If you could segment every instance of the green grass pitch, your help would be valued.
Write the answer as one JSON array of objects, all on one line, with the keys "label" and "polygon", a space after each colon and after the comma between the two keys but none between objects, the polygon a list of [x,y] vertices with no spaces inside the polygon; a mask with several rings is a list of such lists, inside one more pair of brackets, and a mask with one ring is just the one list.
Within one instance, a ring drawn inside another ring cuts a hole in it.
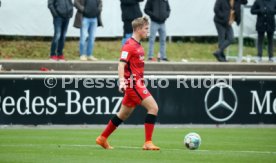
[{"label": "green grass pitch", "polygon": [[[115,162],[122,163],[145,163],[182,162],[193,163],[197,162],[224,163],[276,163],[276,128],[245,128],[243,127],[235,128],[165,128],[156,126],[154,137],[154,143],[162,148],[160,151],[142,151],[142,146],[144,138],[144,130],[142,127],[126,128],[119,128],[110,138],[110,144],[116,149],[112,150],[105,150],[95,145],[95,139],[100,133],[102,129],[87,128],[83,129],[16,129],[12,128],[4,129],[0,129],[0,163],[38,163],[42,162],[53,163],[89,162],[90,163],[111,163]],[[191,151],[185,148],[183,144],[184,135],[190,132],[197,132],[202,137],[202,144],[198,150]]]}]

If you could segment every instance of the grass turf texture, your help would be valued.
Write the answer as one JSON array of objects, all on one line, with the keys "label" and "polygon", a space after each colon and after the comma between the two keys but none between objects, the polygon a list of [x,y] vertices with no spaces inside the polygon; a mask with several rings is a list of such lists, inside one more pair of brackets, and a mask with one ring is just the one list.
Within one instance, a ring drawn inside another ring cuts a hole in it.
[{"label": "grass turf texture", "polygon": [[[3,163],[7,162],[11,163],[16,162],[31,162],[35,163],[44,162],[58,163],[81,162],[110,163],[115,162],[126,163],[159,162],[192,162],[233,163],[248,162],[253,163],[257,162],[268,163],[276,162],[276,128],[187,128],[160,128],[156,127],[154,135],[154,142],[161,147],[161,151],[144,151],[141,149],[144,137],[144,128],[119,128],[110,138],[110,143],[116,148],[113,150],[105,150],[95,145],[95,139],[103,129],[0,129],[0,162]],[[199,150],[192,151],[185,148],[183,144],[184,135],[191,131],[199,133],[203,141]]]},{"label": "grass turf texture", "polygon": [[[42,59],[49,60],[50,47],[51,43],[50,41],[24,40],[13,41],[5,40],[0,39],[0,59]],[[217,48],[217,43],[201,43],[179,42],[173,42],[171,43],[167,43],[167,55],[169,60],[174,61],[182,61],[182,59],[188,60],[189,62],[212,61],[217,61],[212,54]],[[121,39],[116,41],[96,41],[95,43],[94,56],[101,60],[113,61],[117,61],[120,55],[121,45]],[[64,50],[64,54],[66,59],[71,60],[79,60],[79,42],[76,40],[70,40],[66,42]],[[244,50],[245,57],[248,54],[252,56],[256,56],[256,47],[246,47],[245,45]],[[230,45],[229,54],[233,56],[237,56],[238,50],[238,44]],[[144,41],[142,44],[145,49],[146,53],[146,60],[147,58],[148,42]],[[156,43],[155,48],[155,58],[158,48],[159,50],[159,43]],[[264,56],[266,56],[266,52],[264,52]]]}]

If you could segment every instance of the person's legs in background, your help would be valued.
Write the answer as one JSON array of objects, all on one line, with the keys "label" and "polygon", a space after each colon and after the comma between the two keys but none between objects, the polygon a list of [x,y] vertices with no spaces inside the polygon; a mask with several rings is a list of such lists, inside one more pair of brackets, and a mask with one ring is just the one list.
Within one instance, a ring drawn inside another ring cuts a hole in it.
[{"label": "person's legs in background", "polygon": [[216,28],[218,33],[218,49],[213,53],[215,57],[216,57],[219,62],[224,62],[226,61],[224,57],[223,58],[223,54],[224,50],[223,47],[225,45],[227,32],[227,28],[222,25],[218,23],[215,23]]},{"label": "person's legs in background", "polygon": [[160,61],[168,61],[166,54],[166,27],[165,23],[161,24],[160,23],[160,28],[158,30],[159,34],[160,48]]},{"label": "person's legs in background", "polygon": [[158,28],[158,24],[156,22],[152,21],[151,20],[150,30],[149,43],[148,58],[149,61],[154,61],[153,57],[154,51],[154,45],[156,37],[156,35]]},{"label": "person's legs in background", "polygon": [[60,36],[58,45],[57,50],[57,56],[59,60],[63,60],[65,59],[63,54],[64,44],[65,46],[66,35],[68,27],[69,21],[71,19],[65,18],[62,19],[61,30],[61,36]]},{"label": "person's legs in background", "polygon": [[124,36],[122,40],[122,45],[124,45],[128,39],[132,37],[132,33],[127,33],[125,34],[124,35]]},{"label": "person's legs in background", "polygon": [[222,51],[224,51],[228,46],[232,44],[234,40],[233,29],[231,26],[228,26],[226,29],[226,34],[225,32],[226,36],[225,34],[225,39],[222,43],[220,49]]},{"label": "person's legs in background", "polygon": [[88,34],[89,23],[89,19],[85,17],[83,17],[82,20],[82,25],[80,29],[80,42],[79,46],[80,50],[79,49],[80,53],[80,60],[85,61],[87,60],[86,52],[86,48],[87,42],[86,42]]},{"label": "person's legs in background", "polygon": [[263,46],[264,37],[265,33],[263,32],[258,32],[258,36],[257,47],[258,52],[256,62],[261,62],[262,60]]},{"label": "person's legs in background", "polygon": [[221,50],[221,54],[224,59],[224,61],[227,61],[225,56],[224,53],[225,49],[234,42],[234,34],[232,26],[228,26],[226,29],[226,38],[225,40],[222,44],[220,48]]},{"label": "person's legs in background", "polygon": [[269,61],[272,62],[276,62],[276,60],[273,56],[273,40],[274,32],[267,32],[268,44],[268,51]]},{"label": "person's legs in background", "polygon": [[220,48],[220,55],[221,55],[223,59],[222,62],[227,62],[226,58],[224,54],[225,49],[234,42],[234,35],[232,26],[228,26],[227,28],[226,26],[225,37],[225,38],[223,42],[221,43]]},{"label": "person's legs in background", "polygon": [[97,22],[97,18],[91,18],[89,21],[88,33],[87,46],[86,53],[88,61],[89,60],[95,61],[98,59],[93,56],[94,45],[95,43],[95,38],[96,30],[98,25]]},{"label": "person's legs in background", "polygon": [[58,60],[57,53],[57,49],[61,35],[62,22],[62,18],[60,17],[54,17],[53,21],[54,29],[54,36],[51,44],[50,57],[51,60]]},{"label": "person's legs in background", "polygon": [[125,21],[124,24],[123,28],[124,32],[122,40],[122,47],[128,39],[132,37],[132,31],[133,33],[132,26],[132,22],[130,21]]}]

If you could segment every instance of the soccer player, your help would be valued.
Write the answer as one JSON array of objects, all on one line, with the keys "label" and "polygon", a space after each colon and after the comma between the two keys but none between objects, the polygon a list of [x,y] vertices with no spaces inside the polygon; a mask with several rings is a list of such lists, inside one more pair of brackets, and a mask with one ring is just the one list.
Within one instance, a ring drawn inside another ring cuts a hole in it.
[{"label": "soccer player", "polygon": [[125,94],[124,96],[120,110],[117,115],[110,120],[105,129],[100,136],[97,136],[96,143],[106,149],[113,149],[113,147],[109,145],[107,139],[118,126],[130,116],[134,109],[137,105],[141,105],[146,108],[147,112],[144,125],[145,129],[145,142],[143,146],[143,150],[160,150],[160,148],[154,145],[152,141],[152,136],[157,115],[158,111],[158,107],[156,102],[150,93],[147,89],[144,84],[144,56],[145,52],[140,42],[143,39],[147,37],[149,28],[149,20],[145,17],[141,17],[135,19],[132,23],[133,33],[132,37],[125,44],[122,49],[120,60],[118,65],[119,85],[119,91]]}]

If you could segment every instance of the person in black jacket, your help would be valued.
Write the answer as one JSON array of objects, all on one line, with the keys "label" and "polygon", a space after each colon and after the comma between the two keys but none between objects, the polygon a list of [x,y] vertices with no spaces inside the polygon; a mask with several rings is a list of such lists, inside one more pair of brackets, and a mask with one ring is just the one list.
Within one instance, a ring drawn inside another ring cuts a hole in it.
[{"label": "person in black jacket", "polygon": [[262,60],[262,56],[263,44],[265,32],[267,33],[268,43],[268,47],[269,61],[274,62],[276,62],[275,58],[273,58],[273,39],[275,28],[275,23],[276,5],[276,1],[274,0],[256,0],[253,5],[251,9],[251,13],[258,16],[257,17],[256,30],[258,33],[258,53],[257,60],[255,61],[259,62]]},{"label": "person in black jacket", "polygon": [[64,60],[63,50],[65,42],[66,35],[68,27],[69,21],[73,14],[73,4],[71,0],[48,0],[48,7],[50,10],[53,17],[54,31],[54,35],[51,46],[50,59],[53,60],[57,61],[58,60]]},{"label": "person in black jacket", "polygon": [[218,34],[218,50],[214,52],[214,56],[216,57],[218,61],[223,62],[227,62],[226,58],[224,54],[224,50],[233,42],[234,38],[233,30],[232,25],[235,21],[239,26],[241,19],[241,10],[240,8],[242,4],[245,5],[249,1],[245,0],[216,0],[215,6],[214,9],[215,15],[214,20],[215,24]]},{"label": "person in black jacket", "polygon": [[143,1],[144,0],[120,0],[121,2],[122,19],[123,23],[124,23],[123,28],[124,33],[123,34],[122,45],[124,45],[127,40],[131,37],[133,32],[132,25],[132,21],[137,18],[140,17],[142,17],[142,13],[140,9],[139,3]]},{"label": "person in black jacket", "polygon": [[154,51],[154,44],[156,36],[157,31],[159,32],[160,48],[160,59],[158,55],[158,59],[161,61],[168,61],[166,54],[166,29],[165,22],[170,15],[171,10],[170,8],[169,1],[167,0],[147,0],[147,2],[144,10],[146,14],[150,16],[151,22],[150,28],[149,45],[148,60],[150,61],[154,61],[153,55]]}]

